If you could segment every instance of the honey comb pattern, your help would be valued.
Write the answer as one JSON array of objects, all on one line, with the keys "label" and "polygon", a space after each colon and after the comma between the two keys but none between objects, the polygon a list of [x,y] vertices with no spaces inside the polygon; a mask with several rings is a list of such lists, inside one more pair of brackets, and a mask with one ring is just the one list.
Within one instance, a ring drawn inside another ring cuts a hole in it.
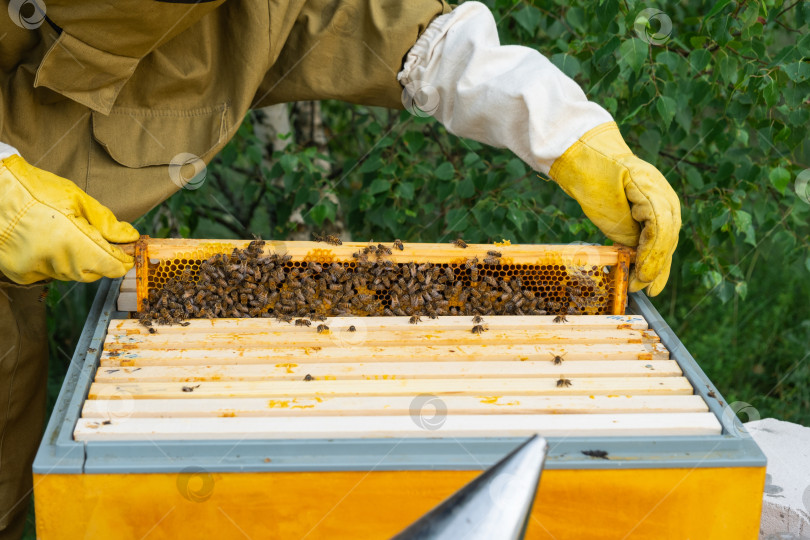
[{"label": "honey comb pattern", "polygon": [[[515,297],[501,288],[500,283],[520,284],[520,291],[527,300],[537,299],[540,307],[549,314],[610,314],[615,293],[613,275],[607,268],[550,258],[534,264],[515,264],[507,257],[500,259],[498,264],[470,263],[461,256],[457,262],[431,264],[446,276],[446,269],[451,269],[453,278],[445,284],[456,292],[442,298],[461,314],[476,312],[464,304],[481,295],[477,292],[489,292],[493,313],[510,313],[508,302]],[[391,283],[376,283],[369,268],[384,263],[384,259],[374,262],[336,261],[334,253],[328,249],[312,249],[300,260],[291,260],[281,264],[285,277],[282,285],[268,291],[272,297],[296,292],[297,276],[312,268],[312,263],[319,265],[339,264],[349,275],[360,275],[363,279],[353,284],[350,293],[354,298],[367,299],[362,302],[351,302],[341,309],[331,303],[328,297],[321,289],[314,287],[305,296],[309,306],[308,313],[331,316],[341,313],[361,316],[395,314],[425,314],[417,305],[401,306],[397,301],[398,294],[392,294]],[[152,297],[167,285],[177,281],[184,281],[195,286],[199,280],[201,265],[213,255],[231,253],[231,245],[203,244],[193,251],[177,253],[173,258],[149,263],[147,276],[148,290]],[[277,305],[271,301],[257,310],[252,310],[251,316],[268,316]],[[398,274],[408,276],[408,263],[388,263]],[[487,283],[486,278],[491,278],[500,285],[495,287]],[[500,294],[496,297],[491,294],[494,288]]]}]

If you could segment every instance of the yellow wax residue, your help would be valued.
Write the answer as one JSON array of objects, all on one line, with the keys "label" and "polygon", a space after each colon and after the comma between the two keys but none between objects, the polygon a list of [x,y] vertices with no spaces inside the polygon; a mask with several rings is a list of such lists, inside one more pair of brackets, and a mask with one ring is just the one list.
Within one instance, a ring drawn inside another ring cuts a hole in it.
[{"label": "yellow wax residue", "polygon": [[381,374],[383,375],[363,376],[364,379],[371,380],[395,380],[397,376],[393,375]]},{"label": "yellow wax residue", "polygon": [[286,368],[286,373],[294,373],[294,370],[291,368],[298,367],[298,364],[292,363],[280,363],[275,365],[275,367],[282,368]]},{"label": "yellow wax residue", "polygon": [[290,408],[296,409],[300,409],[313,408],[316,406],[313,404],[309,404],[311,405],[294,405]]},{"label": "yellow wax residue", "polygon": [[268,403],[268,408],[288,408],[289,406],[289,400],[269,400]]},{"label": "yellow wax residue", "polygon": [[218,416],[221,417],[236,417],[236,413],[232,410],[226,410],[221,412],[220,412]]},{"label": "yellow wax residue", "polygon": [[315,396],[314,399],[319,403],[321,403],[323,401],[322,398]]},{"label": "yellow wax residue", "polygon": [[527,361],[528,359],[528,357],[523,356],[518,358],[520,359],[518,360],[523,361]]},{"label": "yellow wax residue", "polygon": [[504,403],[496,403],[496,405],[504,406],[515,406],[520,405],[520,402],[516,400],[514,401],[512,401]]},{"label": "yellow wax residue", "polygon": [[500,242],[494,242],[494,245],[500,247],[506,246],[510,246],[511,245],[511,241],[507,239],[502,239],[502,241]]},{"label": "yellow wax residue", "polygon": [[332,375],[324,375],[322,378],[322,380],[336,380],[336,376]]},{"label": "yellow wax residue", "polygon": [[616,398],[621,396],[618,395],[608,395],[605,397],[612,398]]},{"label": "yellow wax residue", "polygon": [[595,396],[593,395],[589,395],[590,400],[591,399],[595,399]]},{"label": "yellow wax residue", "polygon": [[500,397],[498,396],[492,396],[490,397],[485,397],[480,400],[481,403],[490,404],[497,404],[497,402]]}]

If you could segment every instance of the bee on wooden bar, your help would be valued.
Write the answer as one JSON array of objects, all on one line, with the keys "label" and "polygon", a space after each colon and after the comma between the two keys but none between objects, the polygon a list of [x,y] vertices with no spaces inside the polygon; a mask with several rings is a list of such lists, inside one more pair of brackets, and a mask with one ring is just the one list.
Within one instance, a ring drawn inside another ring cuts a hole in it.
[{"label": "bee on wooden bar", "polygon": [[498,258],[502,257],[502,253],[498,251],[490,250],[491,251],[487,251],[487,255],[493,257]]},{"label": "bee on wooden bar", "polygon": [[329,332],[329,328],[327,325],[323,324],[319,324],[317,327],[317,332],[320,333],[327,333]]},{"label": "bee on wooden bar", "polygon": [[295,326],[302,326],[307,327],[311,326],[311,321],[307,319],[301,318],[299,318],[295,320]]},{"label": "bee on wooden bar", "polygon": [[378,244],[377,249],[377,255],[381,254],[390,255],[392,254],[392,250],[382,244]]},{"label": "bee on wooden bar", "polygon": [[158,333],[156,329],[150,326],[148,329],[148,330],[150,334],[154,334]]},{"label": "bee on wooden bar", "polygon": [[478,324],[483,322],[483,317],[482,317],[479,315],[475,315],[474,317],[473,315],[472,321],[474,324]]},{"label": "bee on wooden bar", "polygon": [[471,333],[478,335],[482,334],[483,332],[488,330],[487,325],[477,324],[471,329]]},{"label": "bee on wooden bar", "polygon": [[566,318],[565,314],[560,314],[554,317],[553,322],[556,323],[564,323],[568,322],[567,318]]},{"label": "bee on wooden bar", "polygon": [[465,267],[468,269],[472,268],[472,267],[477,265],[479,261],[477,257],[472,257],[474,258],[468,259],[465,263]]},{"label": "bee on wooden bar", "polygon": [[569,379],[563,377],[563,378],[558,379],[556,382],[556,387],[560,388],[564,387],[568,387],[572,386],[572,381]]},{"label": "bee on wooden bar", "polygon": [[309,318],[314,321],[325,321],[326,319],[327,318],[323,315],[317,314],[313,315],[312,314]]},{"label": "bee on wooden bar", "polygon": [[552,355],[553,359],[552,361],[554,365],[559,365],[563,363],[563,357],[568,353],[566,352],[565,352],[561,355],[555,355],[554,353],[550,352],[548,353]]},{"label": "bee on wooden bar", "polygon": [[350,332],[354,332],[356,331],[356,327],[354,325],[350,325],[348,328],[349,333]]},{"label": "bee on wooden bar", "polygon": [[194,386],[182,386],[182,392],[193,392],[195,389],[200,387],[200,384],[198,384]]},{"label": "bee on wooden bar", "polygon": [[463,239],[459,238],[452,242],[453,245],[460,248],[467,248],[468,246],[466,242]]},{"label": "bee on wooden bar", "polygon": [[394,249],[395,248],[399,250],[402,251],[404,250],[404,246],[401,240],[397,239],[393,242]]},{"label": "bee on wooden bar", "polygon": [[498,258],[492,257],[487,257],[485,258],[484,258],[483,262],[488,265],[496,265],[500,264],[500,260]]},{"label": "bee on wooden bar", "polygon": [[310,381],[314,380],[314,377],[307,373],[303,379],[305,381]]},{"label": "bee on wooden bar", "polygon": [[316,242],[323,242],[332,245],[338,245],[336,246],[342,245],[342,241],[337,237],[333,235],[324,235],[322,236],[318,234],[313,233],[313,238],[314,236]]},{"label": "bee on wooden bar", "polygon": [[418,315],[414,315],[410,317],[409,322],[411,324],[416,324],[420,322],[421,322],[421,317]]}]

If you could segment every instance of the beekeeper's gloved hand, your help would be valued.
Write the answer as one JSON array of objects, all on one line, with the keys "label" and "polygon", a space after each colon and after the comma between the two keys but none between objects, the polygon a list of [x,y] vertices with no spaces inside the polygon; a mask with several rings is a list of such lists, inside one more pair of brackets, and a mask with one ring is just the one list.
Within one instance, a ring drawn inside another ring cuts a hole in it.
[{"label": "beekeeper's gloved hand", "polygon": [[13,147],[0,143],[0,272],[16,283],[27,284],[50,278],[61,280],[89,282],[103,277],[121,277],[133,266],[133,259],[108,242],[122,243],[133,242],[139,238],[139,232],[127,223],[119,222],[111,211],[89,196],[70,181],[32,166],[19,156]]},{"label": "beekeeper's gloved hand", "polygon": [[631,292],[645,288],[652,297],[662,290],[667,281],[681,223],[679,199],[663,175],[654,167],[635,156],[625,143],[611,115],[597,104],[589,102],[579,86],[534,49],[517,46],[500,46],[494,19],[487,7],[477,2],[466,2],[453,11],[434,20],[409,52],[398,78],[404,87],[403,100],[406,108],[416,107],[436,118],[452,133],[498,147],[509,148],[534,169],[547,174],[578,202],[587,216],[613,241],[630,246],[638,246],[636,262],[630,281]]}]

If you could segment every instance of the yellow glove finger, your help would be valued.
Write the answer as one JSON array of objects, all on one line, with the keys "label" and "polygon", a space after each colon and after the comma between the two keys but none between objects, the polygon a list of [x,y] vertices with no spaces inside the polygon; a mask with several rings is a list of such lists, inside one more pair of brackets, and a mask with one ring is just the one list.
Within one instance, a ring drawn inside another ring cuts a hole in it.
[{"label": "yellow glove finger", "polygon": [[622,160],[628,171],[628,178],[625,188],[628,200],[632,203],[632,214],[634,219],[643,225],[637,250],[633,281],[647,284],[649,296],[655,296],[661,291],[669,275],[672,257],[675,250],[681,225],[680,206],[677,196],[661,173],[653,166],[633,156]]}]

